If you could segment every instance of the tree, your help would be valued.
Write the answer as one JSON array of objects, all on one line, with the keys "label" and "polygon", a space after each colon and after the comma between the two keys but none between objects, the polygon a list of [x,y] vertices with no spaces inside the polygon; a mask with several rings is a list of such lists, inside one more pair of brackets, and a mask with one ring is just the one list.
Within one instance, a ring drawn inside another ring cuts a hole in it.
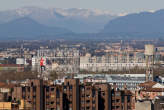
[{"label": "tree", "polygon": [[38,73],[37,72],[27,71],[22,72],[12,71],[1,71],[0,77],[0,81],[5,82],[8,80],[9,81],[19,81],[27,79],[33,79],[37,78]]},{"label": "tree", "polygon": [[55,71],[51,71],[49,77],[49,79],[54,80],[58,78],[58,73]]}]

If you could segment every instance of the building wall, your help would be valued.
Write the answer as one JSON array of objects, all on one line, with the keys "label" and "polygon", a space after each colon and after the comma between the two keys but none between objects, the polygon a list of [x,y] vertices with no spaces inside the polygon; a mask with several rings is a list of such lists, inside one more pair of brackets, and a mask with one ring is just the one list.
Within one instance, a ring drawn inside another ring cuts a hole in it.
[{"label": "building wall", "polygon": [[56,84],[46,83],[48,82],[43,82],[43,80],[30,80],[25,86],[19,87],[14,87],[14,90],[12,94],[13,99],[17,101],[22,99],[27,101],[27,102],[32,104],[32,109],[39,110],[56,110],[54,109],[61,110],[133,110],[133,108],[132,93],[128,91],[112,90],[111,87],[108,83],[80,83],[79,79],[65,79],[64,83],[60,85]]},{"label": "building wall", "polygon": [[36,110],[45,110],[43,109],[44,107],[44,97],[43,80],[30,80],[28,83],[28,85],[18,87],[14,87],[12,94],[12,99],[18,101],[18,100],[20,101],[22,99],[26,100],[30,103],[32,103],[32,108]]},{"label": "building wall", "polygon": [[139,92],[141,93],[137,94],[137,98],[142,100],[146,99],[150,99],[151,100],[155,99],[155,97],[164,95],[162,94],[162,90],[161,92],[153,92],[145,91],[141,91]]},{"label": "building wall", "polygon": [[80,70],[97,71],[106,71],[120,69],[131,69],[137,67],[141,68],[145,68],[146,66],[144,55],[144,54],[141,53],[139,54],[132,53],[132,55],[128,53],[111,53],[110,55],[98,56],[100,57],[96,56],[92,56],[94,57],[90,56],[86,55],[87,56],[81,56],[80,59]]},{"label": "building wall", "polygon": [[[146,101],[142,102],[136,102],[136,109],[134,110],[152,110],[151,107],[151,102],[149,101]],[[156,109],[159,110],[161,109]]]}]

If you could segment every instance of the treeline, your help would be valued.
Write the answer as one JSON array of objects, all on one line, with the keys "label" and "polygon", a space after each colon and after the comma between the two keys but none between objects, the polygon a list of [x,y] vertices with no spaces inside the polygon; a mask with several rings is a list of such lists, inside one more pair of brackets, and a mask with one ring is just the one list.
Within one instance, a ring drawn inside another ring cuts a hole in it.
[{"label": "treeline", "polygon": [[123,69],[117,70],[119,69],[115,70],[102,71],[98,71],[94,72],[92,71],[82,70],[79,72],[82,74],[103,74],[101,73],[106,74],[144,74],[146,70],[145,69],[141,69],[135,68],[133,69]]},{"label": "treeline", "polygon": [[[141,69],[136,68],[132,69],[120,70],[113,70],[98,72],[99,71],[95,72],[84,70],[80,71],[80,74],[145,74],[146,73],[146,69]],[[153,71],[154,76],[164,76],[164,67],[156,67],[158,68],[154,68]]]},{"label": "treeline", "polygon": [[27,79],[32,79],[37,78],[37,74],[39,74],[37,72],[27,71],[23,72],[11,71],[1,71],[0,74],[0,82],[13,81],[21,81]]}]

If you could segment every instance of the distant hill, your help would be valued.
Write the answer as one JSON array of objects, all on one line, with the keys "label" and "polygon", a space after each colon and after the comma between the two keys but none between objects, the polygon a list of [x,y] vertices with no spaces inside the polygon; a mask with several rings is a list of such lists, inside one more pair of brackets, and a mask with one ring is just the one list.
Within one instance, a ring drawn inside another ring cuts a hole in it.
[{"label": "distant hill", "polygon": [[82,9],[75,9],[77,8],[69,9],[63,9],[57,8],[45,9],[33,7],[25,7],[27,8],[14,9],[16,10],[2,11],[0,13],[0,40],[7,39],[5,40],[26,39],[31,39],[29,40],[36,39],[74,39],[72,40],[79,39],[127,39],[132,38],[130,39],[137,38],[164,38],[164,10],[160,10],[155,12],[145,12],[130,14],[125,16],[113,15],[109,12],[100,10]]},{"label": "distant hill", "polygon": [[0,39],[6,39],[10,40],[11,38],[11,40],[18,39],[40,39],[38,38],[45,36],[43,37],[50,36],[55,36],[59,35],[68,34],[72,33],[72,32],[68,30],[63,28],[53,27],[44,26],[44,25],[38,23],[30,18],[26,17],[22,17],[24,18],[17,19],[9,22],[8,23],[0,24]]},{"label": "distant hill", "polygon": [[106,26],[105,24],[104,31],[103,29],[102,33],[108,33],[109,35],[113,34],[114,35],[131,36],[140,37],[164,37],[164,10],[158,10],[160,11],[152,12],[144,12],[136,14],[130,14],[126,16],[120,17],[110,21],[109,22]]},{"label": "distant hill", "polygon": [[0,23],[4,23],[17,19],[24,17],[27,17],[32,19],[38,22],[39,23],[47,26],[56,27],[66,28],[76,33],[87,33],[100,32],[103,28],[106,23],[111,20],[119,16],[117,15],[112,15],[109,11],[105,11],[94,9],[78,9],[76,8],[68,9],[54,8],[46,9],[34,7],[26,7],[22,8],[13,10],[3,11],[0,12]]}]

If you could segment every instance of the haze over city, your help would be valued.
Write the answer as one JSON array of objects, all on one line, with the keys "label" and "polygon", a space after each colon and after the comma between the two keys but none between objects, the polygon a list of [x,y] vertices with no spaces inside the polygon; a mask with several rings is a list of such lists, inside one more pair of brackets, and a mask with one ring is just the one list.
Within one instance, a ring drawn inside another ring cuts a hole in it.
[{"label": "haze over city", "polygon": [[112,13],[116,14],[123,13],[132,13],[144,11],[157,10],[162,9],[164,8],[163,3],[164,5],[164,1],[162,0],[1,0],[0,3],[0,10],[17,9],[15,8],[34,6],[45,8],[77,8],[94,9],[107,10],[111,12]]},{"label": "haze over city", "polygon": [[164,0],[0,0],[0,110],[164,110],[164,4]]}]

